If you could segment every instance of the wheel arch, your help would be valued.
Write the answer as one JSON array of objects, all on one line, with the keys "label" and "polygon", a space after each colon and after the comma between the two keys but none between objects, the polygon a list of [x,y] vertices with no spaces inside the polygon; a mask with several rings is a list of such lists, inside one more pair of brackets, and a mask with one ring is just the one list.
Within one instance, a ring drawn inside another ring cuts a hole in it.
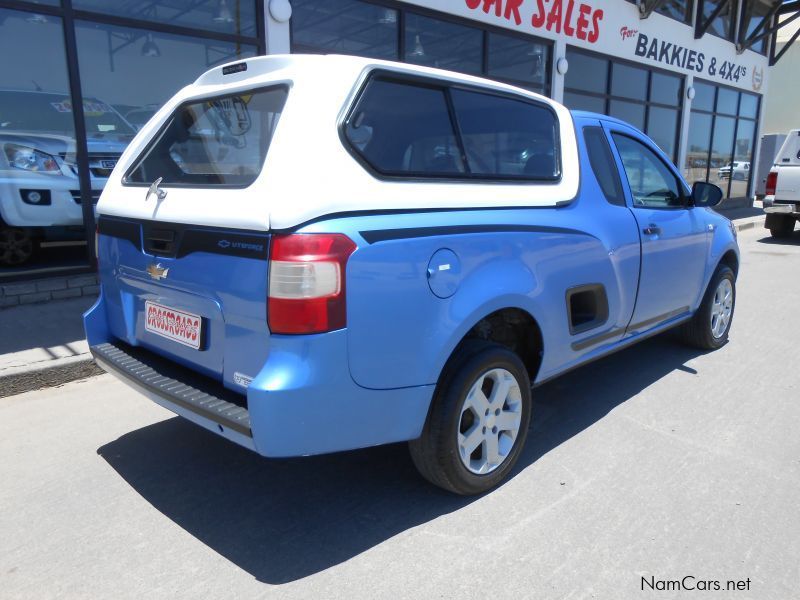
[{"label": "wheel arch", "polygon": [[512,305],[496,308],[479,313],[452,347],[439,372],[439,380],[454,356],[458,354],[462,348],[475,340],[494,342],[506,347],[518,354],[526,368],[531,382],[535,380],[542,363],[544,352],[544,342],[542,330],[537,320],[529,310]]},{"label": "wheel arch", "polygon": [[725,265],[729,267],[733,271],[735,279],[738,277],[739,267],[739,255],[732,249],[728,249],[722,256],[718,264],[718,268],[721,265]]}]

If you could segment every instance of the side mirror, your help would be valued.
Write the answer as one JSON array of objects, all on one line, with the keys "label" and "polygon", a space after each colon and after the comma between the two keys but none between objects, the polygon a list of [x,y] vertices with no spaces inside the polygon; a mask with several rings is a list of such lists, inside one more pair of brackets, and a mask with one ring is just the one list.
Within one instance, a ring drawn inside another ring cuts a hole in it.
[{"label": "side mirror", "polygon": [[701,207],[713,207],[718,205],[723,199],[723,192],[717,185],[699,181],[693,184],[692,189],[692,202],[694,206]]}]

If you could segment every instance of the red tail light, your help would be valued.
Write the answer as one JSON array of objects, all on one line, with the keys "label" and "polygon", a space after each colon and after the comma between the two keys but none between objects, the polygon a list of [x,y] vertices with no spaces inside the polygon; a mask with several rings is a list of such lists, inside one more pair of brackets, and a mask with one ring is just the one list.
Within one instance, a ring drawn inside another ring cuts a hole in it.
[{"label": "red tail light", "polygon": [[356,249],[356,245],[343,234],[290,234],[273,236],[271,241],[268,306],[268,321],[271,332],[278,334],[301,334],[320,333],[346,327],[346,265],[350,256]]},{"label": "red tail light", "polygon": [[765,194],[769,196],[770,195],[775,195],[777,186],[778,172],[770,172],[766,179]]}]

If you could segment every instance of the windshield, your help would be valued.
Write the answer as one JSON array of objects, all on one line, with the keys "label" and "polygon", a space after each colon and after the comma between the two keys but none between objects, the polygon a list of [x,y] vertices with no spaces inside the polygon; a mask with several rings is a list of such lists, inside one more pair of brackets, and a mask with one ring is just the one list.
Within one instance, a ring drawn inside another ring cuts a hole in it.
[{"label": "windshield", "polygon": [[[67,96],[46,93],[30,92],[1,91],[0,96],[0,131],[6,130],[55,133],[72,136],[74,128],[71,99]],[[109,133],[133,135],[135,132],[132,127],[122,119],[118,113],[107,104],[96,99],[86,98],[84,102],[84,112],[87,134],[91,136]]]},{"label": "windshield", "polygon": [[281,86],[245,93],[221,96],[186,103],[176,109],[160,133],[138,159],[126,177],[124,182],[149,184],[161,177],[163,184],[192,185],[215,185],[245,187],[251,184],[260,173],[274,132],[288,94],[287,88]]}]

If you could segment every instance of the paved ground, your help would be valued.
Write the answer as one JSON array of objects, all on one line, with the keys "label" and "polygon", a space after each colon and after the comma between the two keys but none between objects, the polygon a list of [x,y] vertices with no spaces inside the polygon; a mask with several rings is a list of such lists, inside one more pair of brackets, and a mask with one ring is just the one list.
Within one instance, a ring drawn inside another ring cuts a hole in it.
[{"label": "paved ground", "polygon": [[96,301],[96,297],[80,297],[74,299],[54,301],[46,303],[17,306],[0,311],[0,398],[21,392],[73,380],[96,373],[85,337],[82,314]]},{"label": "paved ground", "polygon": [[[325,457],[267,462],[178,419],[106,376],[0,400],[0,598],[453,598],[622,599],[643,597],[790,600],[800,597],[800,402],[797,363],[800,232],[789,243],[770,243],[759,228],[740,234],[744,251],[739,299],[730,344],[705,356],[660,337],[582,369],[537,390],[534,430],[514,479],[496,491],[478,499],[455,499],[420,482],[402,445]],[[663,581],[685,578],[742,581],[750,591],[699,593],[642,590],[642,577]]]}]

